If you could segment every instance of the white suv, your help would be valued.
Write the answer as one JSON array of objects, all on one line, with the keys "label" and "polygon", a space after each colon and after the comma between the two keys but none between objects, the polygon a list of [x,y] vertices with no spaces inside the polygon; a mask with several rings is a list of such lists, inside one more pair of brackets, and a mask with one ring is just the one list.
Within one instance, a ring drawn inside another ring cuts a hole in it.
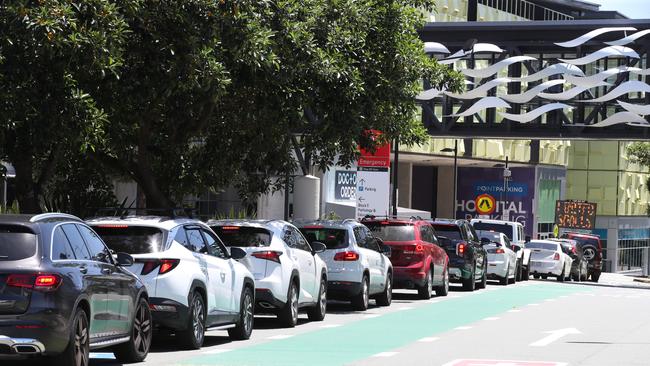
[{"label": "white suv", "polygon": [[516,252],[517,256],[516,281],[525,281],[529,280],[531,271],[530,264],[531,251],[524,245],[529,241],[529,237],[525,237],[523,225],[519,222],[485,219],[472,219],[470,223],[476,231],[489,231],[500,232],[506,235],[510,241],[513,249]]},{"label": "white suv", "polygon": [[253,277],[246,267],[236,261],[246,255],[243,251],[228,251],[221,241],[207,225],[196,219],[153,216],[97,217],[86,222],[97,232],[112,251],[130,253],[135,259],[135,264],[129,269],[144,282],[149,294],[154,326],[160,329],[168,329],[175,333],[179,342],[188,349],[197,349],[202,346],[206,328],[227,329],[231,339],[241,340],[250,338],[253,326],[254,296],[255,286]]},{"label": "white suv", "polygon": [[324,251],[326,247],[321,243],[309,243],[295,226],[285,221],[279,220],[211,220],[207,223],[222,239],[227,247],[234,248],[238,246],[249,254],[240,261],[252,272],[255,279],[256,291],[255,299],[258,311],[263,312],[275,313],[285,327],[294,327],[297,323],[299,309],[306,308],[310,320],[322,321],[325,317],[327,300],[327,268],[325,262],[316,254]]},{"label": "white suv", "polygon": [[352,219],[340,221],[302,221],[294,223],[301,231],[309,242],[322,242],[327,246],[327,250],[320,254],[327,264],[329,276],[328,281],[328,290],[330,299],[334,299],[350,301],[355,310],[366,310],[369,305],[369,300],[372,296],[380,306],[390,306],[392,299],[392,265],[389,258],[391,249],[379,239],[374,237],[367,227]]}]

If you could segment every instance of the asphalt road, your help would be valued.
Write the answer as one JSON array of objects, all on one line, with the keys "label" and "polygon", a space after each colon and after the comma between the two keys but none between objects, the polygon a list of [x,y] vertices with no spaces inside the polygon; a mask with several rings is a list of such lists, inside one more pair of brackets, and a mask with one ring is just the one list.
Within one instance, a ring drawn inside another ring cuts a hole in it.
[{"label": "asphalt road", "polygon": [[[372,306],[367,312],[354,312],[346,303],[330,303],[325,322],[309,322],[303,314],[299,325],[292,329],[279,328],[273,317],[256,317],[253,335],[249,341],[230,342],[225,331],[208,332],[205,348],[195,351],[182,351],[175,344],[173,338],[157,339],[144,365],[290,366],[295,365],[447,365],[501,366],[532,365],[650,365],[650,290],[609,287],[532,280],[505,287],[490,283],[487,289],[474,292],[452,291],[448,297],[425,301],[417,300],[414,291],[396,291],[393,305],[387,308]],[[91,366],[118,366],[111,353],[92,353]],[[516,361],[543,361],[547,363],[521,363]]]}]

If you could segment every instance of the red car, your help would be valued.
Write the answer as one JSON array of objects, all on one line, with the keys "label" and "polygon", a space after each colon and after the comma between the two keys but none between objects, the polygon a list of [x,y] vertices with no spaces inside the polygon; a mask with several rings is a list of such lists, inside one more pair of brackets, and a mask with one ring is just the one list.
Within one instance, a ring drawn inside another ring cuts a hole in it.
[{"label": "red car", "polygon": [[445,251],[437,245],[438,241],[435,235],[433,227],[427,221],[419,219],[406,219],[392,218],[386,219],[368,218],[361,221],[372,231],[374,237],[382,239],[385,244],[391,247],[391,260],[394,272],[393,283],[393,288],[417,289],[419,298],[428,300],[431,296],[431,289],[435,290],[437,296],[447,296],[449,289],[448,257]]},{"label": "red car", "polygon": [[561,237],[576,240],[583,252],[583,256],[588,262],[588,273],[587,277],[593,282],[598,282],[600,276],[602,271],[602,262],[603,258],[602,253],[602,245],[599,236],[588,234],[572,233],[570,232],[565,234]]}]

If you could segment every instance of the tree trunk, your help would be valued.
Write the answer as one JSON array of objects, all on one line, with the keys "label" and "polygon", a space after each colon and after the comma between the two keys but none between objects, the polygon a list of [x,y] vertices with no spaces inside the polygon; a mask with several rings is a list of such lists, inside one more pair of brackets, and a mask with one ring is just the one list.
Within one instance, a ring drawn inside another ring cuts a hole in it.
[{"label": "tree trunk", "polygon": [[16,171],[16,176],[15,180],[16,188],[16,196],[19,206],[20,212],[26,214],[37,214],[42,212],[39,199],[40,190],[38,186],[34,181],[33,174],[33,160],[31,155],[31,151],[15,156],[9,156],[10,159]]}]

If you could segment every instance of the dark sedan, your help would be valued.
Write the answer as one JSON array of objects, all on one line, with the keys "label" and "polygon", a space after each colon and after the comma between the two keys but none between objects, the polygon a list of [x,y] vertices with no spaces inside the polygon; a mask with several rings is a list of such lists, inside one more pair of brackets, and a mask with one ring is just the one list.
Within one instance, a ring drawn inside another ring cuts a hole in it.
[{"label": "dark sedan", "polygon": [[76,217],[63,214],[42,214],[38,215],[0,215],[0,359],[54,356],[54,365],[67,365],[84,366],[89,364],[89,353],[91,349],[111,347],[118,359],[125,363],[143,361],[148,353],[152,337],[151,317],[145,288],[138,278],[122,267],[133,264],[133,258],[120,252],[115,259],[95,232]]}]

